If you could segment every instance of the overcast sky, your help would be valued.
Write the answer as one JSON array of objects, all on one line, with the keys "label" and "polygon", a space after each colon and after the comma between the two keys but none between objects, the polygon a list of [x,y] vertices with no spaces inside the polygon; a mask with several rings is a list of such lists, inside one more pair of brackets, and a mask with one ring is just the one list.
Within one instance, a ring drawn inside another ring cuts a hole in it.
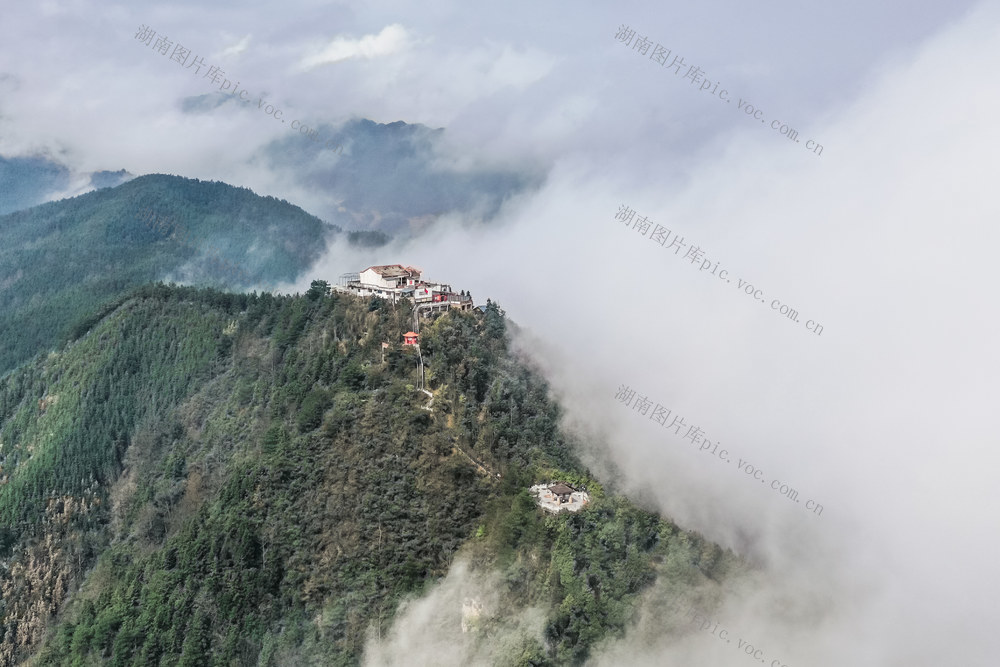
[{"label": "overcast sky", "polygon": [[[543,365],[570,413],[568,424],[598,441],[591,460],[598,471],[604,456],[624,471],[626,487],[690,527],[762,564],[762,578],[731,595],[721,613],[723,624],[787,666],[998,664],[1000,500],[994,474],[1000,459],[995,419],[1000,359],[994,251],[1000,241],[998,203],[1000,12],[995,4],[920,2],[750,5],[719,1],[676,5],[523,3],[482,6],[436,1],[422,4],[293,2],[246,5],[46,3],[7,8],[0,30],[0,155],[51,154],[80,171],[121,168],[227,181],[308,206],[307,196],[254,155],[292,130],[255,107],[260,96],[308,125],[357,117],[446,127],[448,164],[532,165],[549,173],[543,189],[510,203],[491,231],[456,231],[459,221],[446,221],[437,236],[359,256],[331,252],[308,278],[327,278],[374,263],[412,263],[483,300],[492,296],[527,331],[518,343]],[[703,633],[670,644],[648,623],[600,650],[596,664],[749,665],[751,658]],[[142,24],[186,46],[248,91],[252,105],[226,104],[207,114],[183,113],[182,100],[213,91],[209,82],[133,38]],[[680,415],[730,452],[731,464],[712,457],[614,398],[622,383]],[[623,23],[679,56],[729,93],[728,102],[664,67],[614,38]],[[614,217],[623,204],[686,240],[678,256]],[[682,255],[693,245],[729,274],[730,283]],[[794,503],[768,487],[773,479],[795,486],[804,502]],[[799,324],[771,309],[775,298],[799,310]],[[750,460],[765,482],[736,470],[737,459]],[[770,126],[775,120],[798,131],[798,144]],[[824,505],[821,517],[805,509],[806,498]],[[807,319],[822,324],[821,335],[806,330]],[[752,284],[759,297],[742,292],[738,280]]]},{"label": "overcast sky", "polygon": [[[120,3],[74,2],[8,3],[0,31],[0,154],[8,157],[39,153],[53,155],[82,171],[125,168],[135,174],[165,172],[230,182],[299,201],[287,175],[269,173],[263,160],[247,161],[267,143],[293,134],[293,119],[312,126],[359,116],[380,122],[405,121],[447,128],[456,162],[534,160],[548,167],[559,161],[635,154],[634,177],[670,188],[684,182],[693,157],[749,130],[770,135],[769,123],[777,118],[811,139],[823,118],[837,114],[859,94],[869,89],[880,71],[912,56],[926,40],[963,16],[972,3],[895,3],[877,9],[860,0],[815,8],[792,2],[772,3],[763,8],[718,1],[655,7],[633,2],[613,7],[555,3],[508,3],[484,7],[455,2],[285,3]],[[672,71],[613,39],[622,23],[696,67],[734,99],[726,105]],[[183,99],[217,91],[225,80],[245,91],[245,105],[227,104],[208,114],[182,112]],[[736,108],[740,97],[763,111],[767,122],[757,129]],[[179,44],[206,65],[199,71],[170,59]],[[157,33],[149,46],[134,37],[142,25]],[[212,65],[226,73],[216,85],[204,76]],[[170,43],[166,56],[152,48],[160,36]],[[267,103],[282,109],[279,121],[265,113]]]}]

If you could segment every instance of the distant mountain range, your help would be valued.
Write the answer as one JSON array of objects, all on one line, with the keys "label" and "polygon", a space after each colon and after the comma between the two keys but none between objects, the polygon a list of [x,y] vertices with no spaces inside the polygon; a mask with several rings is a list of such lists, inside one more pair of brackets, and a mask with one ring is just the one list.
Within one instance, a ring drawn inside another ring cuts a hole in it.
[{"label": "distant mountain range", "polygon": [[[38,205],[57,198],[69,189],[71,182],[70,168],[45,156],[18,157],[6,158],[0,155],[0,215]],[[90,186],[95,189],[116,186],[134,177],[123,169],[117,172],[101,171],[89,173]]]},{"label": "distant mountain range", "polygon": [[[490,168],[460,169],[440,153],[444,130],[402,122],[383,124],[357,118],[337,127],[325,124],[315,128],[325,141],[317,143],[293,132],[265,146],[254,159],[316,195],[310,211],[329,222],[351,229],[380,231],[395,236],[415,235],[441,215],[457,213],[470,222],[490,221],[506,199],[542,184],[542,174]],[[82,175],[74,175],[68,166],[45,156],[0,158],[0,214],[21,210],[66,196],[74,180],[79,184]],[[181,109],[188,114],[212,113],[217,107],[235,103],[231,95],[204,95],[185,99]],[[125,170],[84,173],[93,189],[117,186],[134,177]]]},{"label": "distant mountain range", "polygon": [[[316,129],[326,142],[313,142],[292,134],[270,144],[266,150],[266,158],[272,167],[292,173],[300,184],[316,192],[329,193],[327,207],[313,212],[346,227],[381,230],[395,236],[415,234],[439,216],[457,212],[471,222],[490,221],[506,199],[541,185],[543,175],[484,168],[465,171],[453,166],[439,151],[444,130],[400,122],[380,124],[364,119],[351,121],[339,128],[324,125]],[[339,155],[326,146],[344,146]]]}]

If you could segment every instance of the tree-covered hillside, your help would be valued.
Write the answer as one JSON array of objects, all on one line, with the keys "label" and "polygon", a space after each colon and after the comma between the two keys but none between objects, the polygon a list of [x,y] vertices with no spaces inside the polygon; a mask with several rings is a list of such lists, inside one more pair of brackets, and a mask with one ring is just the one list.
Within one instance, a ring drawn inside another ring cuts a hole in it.
[{"label": "tree-covered hillside", "polygon": [[[543,381],[509,354],[504,313],[492,303],[485,314],[452,312],[421,329],[421,349],[433,402],[419,390],[418,352],[399,343],[412,323],[411,306],[330,294],[321,284],[302,297],[235,294],[158,285],[138,288],[59,351],[33,359],[0,382],[0,665],[27,659],[35,665],[355,665],[362,659],[368,632],[387,633],[400,600],[433,587],[461,552],[481,568],[501,573],[504,602],[514,609],[530,606],[544,610],[544,637],[525,636],[516,649],[496,658],[499,665],[580,664],[599,639],[622,633],[643,590],[657,577],[670,577],[681,590],[724,578],[736,563],[732,555],[603,489],[577,461]],[[527,486],[558,478],[589,490],[593,502],[579,514],[546,515],[536,506]]]},{"label": "tree-covered hillside", "polygon": [[[284,201],[257,195],[245,188],[164,175],[148,175],[122,185],[0,216],[0,374],[57,344],[78,319],[94,311],[97,306],[135,287],[158,279],[234,288],[293,281],[321,255],[340,230]],[[372,243],[370,238],[357,238],[351,242]]]}]

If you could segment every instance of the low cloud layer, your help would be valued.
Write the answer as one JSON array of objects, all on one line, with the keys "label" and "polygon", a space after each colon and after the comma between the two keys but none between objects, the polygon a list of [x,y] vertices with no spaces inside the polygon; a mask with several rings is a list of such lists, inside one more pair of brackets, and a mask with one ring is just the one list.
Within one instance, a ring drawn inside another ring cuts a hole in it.
[{"label": "low cloud layer", "polygon": [[[318,270],[396,261],[413,263],[484,300],[492,296],[529,332],[523,347],[533,350],[568,408],[570,425],[607,443],[589,457],[595,468],[611,475],[610,459],[621,472],[623,488],[656,501],[669,516],[740,552],[761,568],[758,580],[727,597],[718,612],[720,623],[781,664],[800,666],[994,664],[998,650],[993,629],[1000,619],[992,594],[1000,585],[994,567],[1000,511],[993,471],[998,461],[993,413],[1000,362],[992,254],[1000,239],[992,181],[998,165],[1000,94],[976,87],[1000,59],[1000,13],[986,6],[886,69],[842,111],[812,125],[826,147],[817,157],[751,120],[740,119],[717,153],[684,162],[685,178],[662,182],[670,167],[647,159],[648,177],[627,168],[644,149],[626,144],[615,155],[592,155],[556,166],[541,193],[520,198],[505,208],[504,226],[488,232],[444,231],[418,245],[382,249],[368,256],[332,258]],[[622,640],[603,647],[595,663],[747,665],[748,656],[702,631],[682,638],[659,634],[649,617]],[[732,465],[715,459],[614,397],[623,384],[680,415],[732,452]],[[616,219],[622,203],[670,230],[730,270],[731,284]],[[770,307],[774,298],[801,312],[799,325]],[[798,503],[769,488],[773,479],[797,489]],[[764,472],[762,479],[736,469],[736,456]],[[763,302],[735,286],[741,279],[761,290]],[[804,328],[807,316],[823,325],[820,336]],[[808,498],[824,505],[820,516],[804,507]]]},{"label": "low cloud layer", "polygon": [[963,13],[974,0],[891,2],[875,7],[860,0],[819,8],[784,2],[758,9],[723,0],[688,6],[655,7],[636,2],[610,6],[565,7],[520,1],[494,7],[441,1],[430,8],[400,3],[316,3],[295,1],[255,8],[184,1],[139,6],[81,0],[70,3],[23,4],[9,7],[0,28],[0,155],[8,158],[48,155],[81,177],[62,196],[86,190],[91,171],[125,169],[134,174],[169,173],[205,180],[221,180],[294,202],[307,184],[298,178],[299,165],[273,164],[266,159],[267,146],[291,134],[287,125],[258,111],[242,113],[232,104],[196,114],[184,113],[184,100],[218,91],[201,72],[183,66],[134,39],[142,25],[223,71],[227,80],[313,128],[362,117],[385,123],[400,120],[448,129],[452,164],[508,164],[543,171],[588,151],[614,157],[628,146],[645,145],[646,151],[626,150],[635,160],[618,168],[641,177],[650,162],[673,165],[661,186],[684,177],[677,162],[727,141],[735,114],[713,113],[688,86],[653,73],[654,64],[613,41],[612,36],[622,23],[661,43],[767,111],[804,126],[865,88],[872,68],[909,55],[922,38]]},{"label": "low cloud layer", "polygon": [[454,564],[446,578],[425,597],[403,603],[397,611],[392,629],[385,638],[371,632],[366,646],[364,663],[366,667],[391,667],[395,665],[436,665],[442,667],[464,667],[468,665],[514,665],[526,646],[541,641],[544,619],[542,612],[536,609],[511,609],[502,603],[502,587],[496,577],[473,571],[467,561],[459,560]]}]

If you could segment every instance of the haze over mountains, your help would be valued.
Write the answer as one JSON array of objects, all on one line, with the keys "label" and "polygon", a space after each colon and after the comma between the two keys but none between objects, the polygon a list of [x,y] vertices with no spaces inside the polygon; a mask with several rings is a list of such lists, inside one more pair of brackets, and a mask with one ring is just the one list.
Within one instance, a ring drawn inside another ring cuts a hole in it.
[{"label": "haze over mountains", "polygon": [[[316,143],[292,131],[263,146],[255,157],[286,182],[288,190],[309,195],[295,200],[325,221],[347,229],[380,231],[392,236],[417,234],[444,214],[462,214],[469,222],[488,221],[496,215],[503,201],[541,184],[541,174],[491,167],[459,168],[441,152],[442,130],[400,121],[383,124],[364,119],[352,119],[339,126],[320,124],[315,128],[325,141]],[[0,215],[96,188],[113,187],[133,177],[126,170],[78,174],[55,158],[37,157],[0,158]],[[210,113],[222,106],[247,113],[231,95],[214,94],[185,99],[183,109],[188,114]]]},{"label": "haze over mountains", "polygon": [[[34,206],[69,194],[72,179],[70,169],[57,161],[43,156],[6,158],[0,155],[0,215]],[[87,183],[82,187],[93,188],[113,187],[131,178],[131,174],[121,170],[117,172],[103,171],[82,175]]]},{"label": "haze over mountains", "polygon": [[[390,237],[419,235],[443,215],[459,214],[467,224],[491,220],[505,200],[540,183],[537,177],[487,169],[454,171],[443,164],[437,151],[442,131],[401,122],[382,124],[354,119],[340,127],[320,126],[321,133],[343,149],[336,152],[293,133],[269,144],[260,157],[312,194],[313,216],[299,208],[240,188],[194,181],[178,187],[178,177],[145,176],[107,192],[94,192],[26,211],[35,203],[63,192],[78,178],[66,167],[48,158],[0,159],[0,206],[19,213],[0,218],[0,332],[20,331],[17,341],[0,353],[0,372],[63,336],[71,322],[109,297],[149,280],[172,280],[232,287],[271,286],[293,282],[328,250],[342,228],[349,232],[342,242],[361,248],[382,246]],[[171,242],[139,222],[147,208],[182,227],[194,243]],[[112,187],[131,178],[127,171],[90,173],[88,185],[95,188]],[[208,266],[210,252],[243,271],[244,281]],[[31,252],[20,250],[30,242]]]},{"label": "haze over mountains", "polygon": [[317,214],[346,228],[379,230],[395,236],[416,234],[444,214],[459,214],[471,222],[492,220],[505,200],[538,187],[542,181],[541,174],[525,171],[503,170],[493,167],[459,168],[438,151],[444,130],[399,121],[385,125],[362,119],[349,121],[340,128],[324,125],[316,128],[329,144],[343,147],[343,155],[334,156],[332,151],[293,134],[272,143],[264,150],[268,163],[283,173],[294,174],[296,183],[321,200],[309,206]]}]

